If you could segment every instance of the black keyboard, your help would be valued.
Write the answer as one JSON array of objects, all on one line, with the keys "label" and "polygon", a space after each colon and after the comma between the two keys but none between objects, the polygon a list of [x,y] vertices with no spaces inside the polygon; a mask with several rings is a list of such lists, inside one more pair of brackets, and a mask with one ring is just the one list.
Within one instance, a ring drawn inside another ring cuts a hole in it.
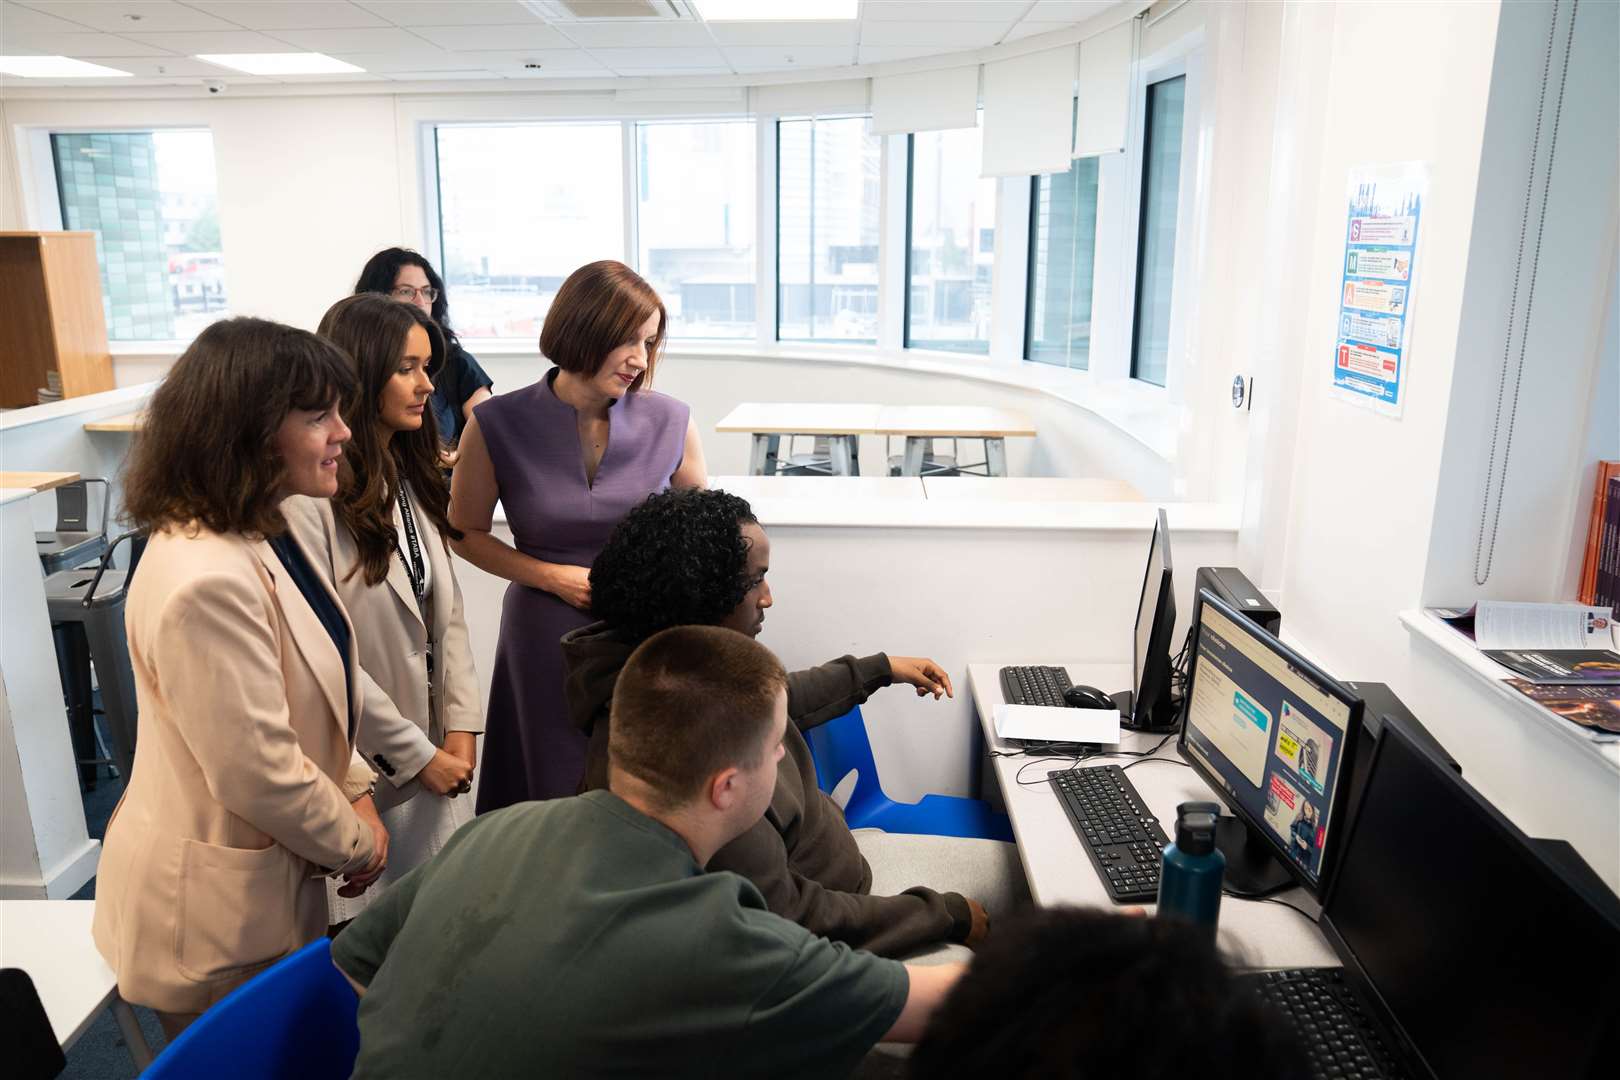
[{"label": "black keyboard", "polygon": [[1060,707],[1067,707],[1062,693],[1072,685],[1064,668],[1048,666],[1008,666],[999,670],[1005,702],[1009,704]]},{"label": "black keyboard", "polygon": [[1310,1061],[1311,1075],[1318,1080],[1396,1080],[1407,1076],[1362,1005],[1345,984],[1342,969],[1325,968],[1256,972],[1240,978],[1293,1023]]},{"label": "black keyboard", "polygon": [[1117,903],[1154,902],[1157,898],[1163,849],[1171,842],[1119,766],[1096,766],[1051,773],[1048,778],[1099,875],[1103,878],[1112,899]]}]

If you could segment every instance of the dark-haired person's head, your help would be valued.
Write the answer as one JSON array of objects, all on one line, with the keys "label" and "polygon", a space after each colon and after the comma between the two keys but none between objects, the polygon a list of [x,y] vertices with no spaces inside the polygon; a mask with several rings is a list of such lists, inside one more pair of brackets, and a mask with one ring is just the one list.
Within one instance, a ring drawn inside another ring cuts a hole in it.
[{"label": "dark-haired person's head", "polygon": [[721,626],[757,637],[773,600],[768,582],[770,543],[746,500],[718,489],[671,489],[650,496],[623,518],[592,565],[590,576],[592,613],[630,641],[640,641],[666,628],[685,625]]},{"label": "dark-haired person's head", "polygon": [[401,302],[409,303],[430,316],[443,333],[448,346],[455,346],[459,341],[450,323],[445,283],[430,262],[418,252],[403,247],[391,247],[374,254],[364,266],[354,288],[355,294],[372,293],[386,295]]},{"label": "dark-haired person's head", "polygon": [[433,390],[432,378],[444,360],[445,345],[437,325],[418,307],[368,293],[346,297],[333,305],[324,316],[317,331],[351,358],[356,375],[356,389],[343,400],[343,418],[352,432],[334,511],[355,536],[366,581],[374,586],[386,577],[395,537],[392,510],[402,480],[409,483],[415,499],[434,526],[459,540],[461,534],[448,525],[448,491],[440,466],[440,443],[436,420],[427,402]]},{"label": "dark-haired person's head", "polygon": [[614,400],[629,391],[650,387],[666,331],[666,311],[657,293],[645,279],[620,261],[604,260],[581,266],[566,279],[551,302],[543,325],[539,342],[541,353],[559,368]]},{"label": "dark-haired person's head", "polygon": [[999,924],[930,1022],[910,1061],[912,1078],[997,1076],[1007,1080],[1141,1077],[1145,1080],[1305,1080],[1309,1073],[1297,1043],[1283,1020],[1238,986],[1219,951],[1202,930],[1186,923],[1062,907],[1032,910]]},{"label": "dark-haired person's head", "polygon": [[659,632],[635,648],[618,679],[611,711],[609,787],[627,798],[635,796],[659,814],[687,811],[720,831],[718,847],[762,818],[774,790],[786,721],[786,674],[771,651],[744,635],[718,627],[684,626]]},{"label": "dark-haired person's head", "polygon": [[146,406],[143,428],[135,437],[123,479],[126,518],[137,528],[152,530],[195,523],[216,532],[262,537],[278,535],[287,527],[278,503],[294,493],[327,499],[336,492],[344,444],[351,435],[340,414],[340,403],[354,392],[356,381],[349,358],[334,344],[307,331],[262,319],[239,317],[215,322],[204,329],[173,365]]}]

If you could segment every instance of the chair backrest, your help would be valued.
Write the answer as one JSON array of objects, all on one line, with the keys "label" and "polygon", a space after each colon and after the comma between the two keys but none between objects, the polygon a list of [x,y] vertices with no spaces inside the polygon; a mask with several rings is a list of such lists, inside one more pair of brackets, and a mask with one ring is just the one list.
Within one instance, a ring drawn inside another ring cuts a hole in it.
[{"label": "chair backrest", "polygon": [[854,806],[859,799],[880,793],[875,761],[861,710],[858,706],[842,716],[810,729],[806,734],[816,769],[818,788],[830,795],[852,770],[857,774],[856,784],[846,806]]},{"label": "chair backrest", "polygon": [[142,1075],[149,1080],[214,1076],[237,1080],[274,1080],[287,1077],[299,1080],[343,1080],[351,1075],[359,1049],[358,996],[331,961],[329,941],[323,937],[267,969],[208,1010],[160,1054]]},{"label": "chair backrest", "polygon": [[57,513],[56,532],[88,532],[88,495],[86,483],[81,480],[60,486],[55,491],[56,507]]}]

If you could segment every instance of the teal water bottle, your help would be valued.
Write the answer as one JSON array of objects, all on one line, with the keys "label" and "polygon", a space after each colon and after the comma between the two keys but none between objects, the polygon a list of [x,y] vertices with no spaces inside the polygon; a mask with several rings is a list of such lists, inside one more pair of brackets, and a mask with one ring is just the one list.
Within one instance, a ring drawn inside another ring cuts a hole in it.
[{"label": "teal water bottle", "polygon": [[1215,845],[1220,806],[1211,802],[1189,802],[1178,805],[1174,842],[1163,850],[1157,910],[1159,917],[1181,919],[1206,927],[1211,939],[1215,934],[1222,892],[1225,858]]}]

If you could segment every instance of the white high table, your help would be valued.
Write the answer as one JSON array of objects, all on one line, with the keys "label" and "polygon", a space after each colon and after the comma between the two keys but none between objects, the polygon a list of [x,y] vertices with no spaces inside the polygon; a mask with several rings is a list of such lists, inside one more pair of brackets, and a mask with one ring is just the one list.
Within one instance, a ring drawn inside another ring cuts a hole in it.
[{"label": "white high table", "polygon": [[[1071,905],[1116,909],[1046,777],[1074,765],[1069,759],[1032,756],[990,757],[990,762],[1009,814],[1032,896],[1042,906]],[[1318,928],[1300,914],[1279,904],[1222,896],[1219,921],[1219,942],[1240,966],[1258,968],[1336,966],[1340,963]],[[1138,763],[1126,775],[1173,840],[1177,804],[1189,801],[1219,801],[1213,791],[1187,766],[1170,763],[1181,761],[1173,737],[1152,759],[1102,755],[1082,761],[1081,766]],[[1027,658],[1000,663],[969,664],[969,686],[988,749],[1014,753],[1021,748],[997,738],[993,729],[993,707],[1003,701],[998,672],[1002,666],[1032,662]],[[1062,663],[1074,683],[1094,686],[1108,693],[1131,686],[1131,665],[1071,663]],[[1147,750],[1165,736],[1123,732],[1119,750]],[[1317,904],[1299,888],[1292,888],[1277,896],[1317,916]]]},{"label": "white high table", "polygon": [[921,477],[927,471],[926,451],[933,438],[982,439],[986,454],[984,466],[989,476],[1006,477],[1005,438],[1011,437],[1035,438],[1037,430],[1029,419],[1017,411],[979,406],[881,405],[865,403],[746,403],[739,404],[715,426],[718,433],[749,433],[752,439],[750,474],[772,476],[782,467],[780,445],[782,437],[813,436],[826,442],[829,470],[836,476],[859,476],[859,437],[863,435],[902,436],[906,440],[900,475]]},{"label": "white high table", "polygon": [[89,900],[0,900],[0,967],[25,970],[34,985],[59,1044],[65,1053],[85,1032],[103,1007],[110,1007],[138,1070],[145,1070],[153,1056],[130,1006],[117,993],[115,975],[93,944],[91,929],[94,902]]}]

